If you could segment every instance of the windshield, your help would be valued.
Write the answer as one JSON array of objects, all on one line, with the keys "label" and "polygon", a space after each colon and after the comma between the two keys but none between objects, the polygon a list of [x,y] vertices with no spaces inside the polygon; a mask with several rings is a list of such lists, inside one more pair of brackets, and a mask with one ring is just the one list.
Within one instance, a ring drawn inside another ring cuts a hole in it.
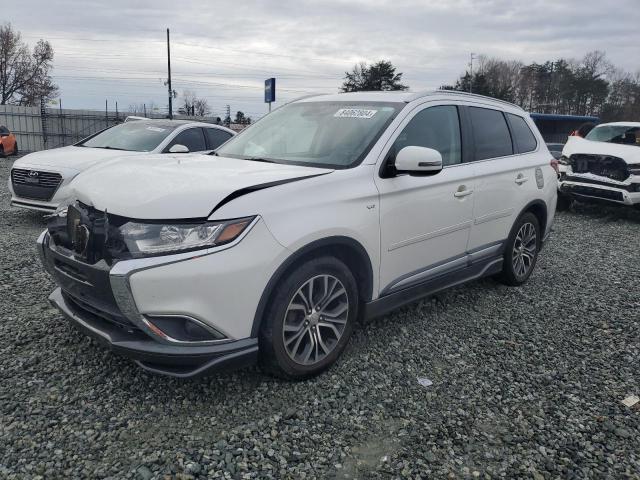
[{"label": "windshield", "polygon": [[640,127],[625,125],[603,125],[593,129],[586,135],[585,139],[593,141],[640,146]]},{"label": "windshield", "polygon": [[373,144],[404,104],[372,102],[300,102],[284,106],[265,117],[240,135],[232,139],[216,151],[218,155],[235,158],[334,168],[346,168],[356,165],[362,161]]},{"label": "windshield", "polygon": [[117,125],[101,132],[85,141],[79,143],[78,146],[132,151],[147,152],[154,150],[177,126],[165,123],[152,124],[152,123],[140,121],[134,121]]}]

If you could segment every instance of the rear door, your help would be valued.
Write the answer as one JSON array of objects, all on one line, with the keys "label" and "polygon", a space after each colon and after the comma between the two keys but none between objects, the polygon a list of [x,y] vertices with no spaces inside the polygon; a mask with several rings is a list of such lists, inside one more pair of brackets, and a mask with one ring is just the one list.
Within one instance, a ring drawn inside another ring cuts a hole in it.
[{"label": "rear door", "polygon": [[406,146],[422,146],[438,150],[442,154],[444,167],[442,171],[429,175],[392,174],[386,175],[384,167],[375,179],[380,195],[380,220],[381,252],[380,279],[381,295],[393,292],[447,273],[466,265],[465,254],[472,220],[474,180],[474,164],[462,163],[464,145],[458,105],[419,106],[407,116],[390,142],[391,146],[384,157],[384,163],[393,165],[396,153]]},{"label": "rear door", "polygon": [[517,217],[532,195],[526,192],[531,189],[536,189],[535,162],[532,162],[530,153],[539,148],[536,139],[523,118],[491,107],[468,106],[465,110],[466,117],[473,133],[474,142],[473,161],[477,178],[473,219],[468,248],[470,252],[486,249],[500,244],[506,240]]}]

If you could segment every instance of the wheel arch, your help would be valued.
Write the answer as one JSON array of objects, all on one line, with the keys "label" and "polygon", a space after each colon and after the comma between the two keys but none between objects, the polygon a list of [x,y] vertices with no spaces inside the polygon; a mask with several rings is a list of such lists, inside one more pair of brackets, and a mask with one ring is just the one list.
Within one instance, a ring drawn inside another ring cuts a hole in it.
[{"label": "wheel arch", "polygon": [[367,251],[358,241],[346,236],[333,236],[314,241],[300,248],[290,255],[278,268],[270,278],[260,298],[254,317],[251,332],[252,338],[258,335],[264,313],[267,309],[274,290],[282,278],[295,267],[306,260],[324,254],[334,256],[346,264],[356,278],[360,300],[365,301],[371,301],[373,293],[373,267]]},{"label": "wheel arch", "polygon": [[542,233],[543,238],[546,230],[548,215],[548,209],[546,204],[543,200],[537,199],[530,202],[522,209],[517,218],[519,218],[525,213],[530,212],[534,214],[538,220]]}]

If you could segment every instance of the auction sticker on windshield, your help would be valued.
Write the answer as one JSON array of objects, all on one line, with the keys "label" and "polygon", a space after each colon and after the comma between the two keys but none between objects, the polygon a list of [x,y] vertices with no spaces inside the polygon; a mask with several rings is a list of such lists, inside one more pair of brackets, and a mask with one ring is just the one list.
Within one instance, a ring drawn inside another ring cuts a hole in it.
[{"label": "auction sticker on windshield", "polygon": [[343,118],[358,118],[369,119],[373,117],[377,112],[377,110],[361,109],[339,109],[334,115],[334,117]]}]

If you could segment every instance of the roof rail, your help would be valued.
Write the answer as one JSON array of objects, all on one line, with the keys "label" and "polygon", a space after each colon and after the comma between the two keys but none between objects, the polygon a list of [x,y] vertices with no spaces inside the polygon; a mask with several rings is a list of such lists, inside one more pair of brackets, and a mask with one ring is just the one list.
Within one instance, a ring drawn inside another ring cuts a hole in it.
[{"label": "roof rail", "polygon": [[513,103],[507,101],[486,96],[462,91],[455,90],[441,89],[431,90],[417,92],[414,93],[405,100],[407,103],[421,98],[433,95],[442,94],[451,94],[487,100],[504,104],[511,106],[524,111],[521,107]]},{"label": "roof rail", "polygon": [[301,100],[318,96],[327,95],[327,93],[313,93],[315,94],[302,95],[304,96],[297,97],[283,104],[284,105],[285,105],[296,102]]}]

